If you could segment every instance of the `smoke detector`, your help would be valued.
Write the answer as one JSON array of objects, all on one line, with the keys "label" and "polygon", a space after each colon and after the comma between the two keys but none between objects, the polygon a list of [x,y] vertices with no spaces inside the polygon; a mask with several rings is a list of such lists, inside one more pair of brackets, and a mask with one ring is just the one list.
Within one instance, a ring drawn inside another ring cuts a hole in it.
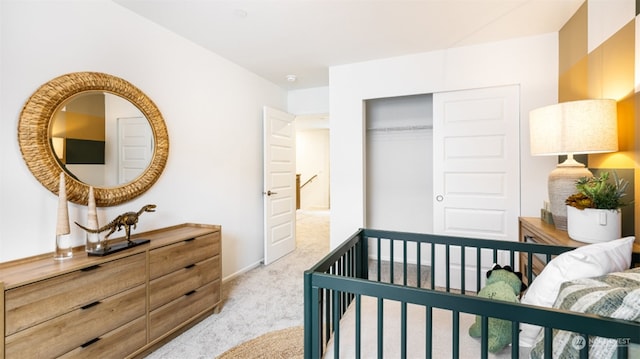
[{"label": "smoke detector", "polygon": [[234,13],[235,16],[239,18],[246,18],[248,15],[247,11],[243,9],[237,8],[239,9],[235,9],[233,13]]}]

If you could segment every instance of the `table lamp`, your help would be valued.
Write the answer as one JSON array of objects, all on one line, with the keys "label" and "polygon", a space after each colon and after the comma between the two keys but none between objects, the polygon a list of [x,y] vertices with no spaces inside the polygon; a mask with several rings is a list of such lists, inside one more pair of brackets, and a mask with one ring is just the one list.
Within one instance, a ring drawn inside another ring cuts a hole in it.
[{"label": "table lamp", "polygon": [[578,162],[573,158],[573,154],[584,154],[614,152],[618,150],[617,118],[616,101],[608,99],[590,99],[585,100],[566,102],[542,107],[531,111],[529,117],[531,154],[535,156],[540,155],[567,155],[567,159],[561,163],[548,176],[548,192],[550,205],[554,223],[557,229],[567,230],[567,213],[565,199],[576,192],[575,181],[581,177],[592,177],[592,173],[583,164]]}]

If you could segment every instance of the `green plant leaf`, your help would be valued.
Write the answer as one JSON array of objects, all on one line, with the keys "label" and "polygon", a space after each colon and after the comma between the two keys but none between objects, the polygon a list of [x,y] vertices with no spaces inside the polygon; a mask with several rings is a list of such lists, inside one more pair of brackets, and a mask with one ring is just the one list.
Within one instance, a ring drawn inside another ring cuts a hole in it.
[{"label": "green plant leaf", "polygon": [[614,170],[613,181],[609,181],[609,172],[604,172],[598,177],[582,177],[576,181],[576,188],[578,192],[565,200],[565,204],[581,209],[587,208],[606,209],[618,209],[628,204],[622,201],[629,183],[625,180],[618,177]]}]

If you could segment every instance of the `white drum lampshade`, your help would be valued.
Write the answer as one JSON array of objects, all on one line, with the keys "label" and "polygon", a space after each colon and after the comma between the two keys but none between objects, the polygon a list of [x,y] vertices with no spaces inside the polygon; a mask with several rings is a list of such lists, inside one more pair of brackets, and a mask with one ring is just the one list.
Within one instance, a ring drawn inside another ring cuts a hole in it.
[{"label": "white drum lampshade", "polygon": [[591,172],[582,164],[574,160],[573,154],[584,154],[614,152],[618,150],[617,118],[616,100],[608,99],[592,99],[559,103],[532,110],[529,118],[531,155],[567,155],[567,160],[560,164],[550,173],[548,181],[548,192],[554,223],[557,229],[567,230],[567,220],[565,199],[576,192],[575,181],[581,177],[592,177]]}]

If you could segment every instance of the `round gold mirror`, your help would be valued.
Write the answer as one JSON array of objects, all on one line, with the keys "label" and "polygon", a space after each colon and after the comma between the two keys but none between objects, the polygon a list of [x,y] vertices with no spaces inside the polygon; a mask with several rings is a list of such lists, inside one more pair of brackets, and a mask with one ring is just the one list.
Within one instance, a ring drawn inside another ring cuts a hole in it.
[{"label": "round gold mirror", "polygon": [[130,200],[142,194],[154,184],[163,170],[167,160],[169,144],[166,126],[160,112],[153,102],[140,90],[125,80],[107,74],[91,72],[79,72],[60,76],[42,85],[27,101],[20,116],[18,128],[18,140],[23,157],[33,175],[50,191],[57,194],[60,171],[65,173],[68,200],[80,204],[87,204],[89,186],[93,186],[97,206],[113,206]]}]

